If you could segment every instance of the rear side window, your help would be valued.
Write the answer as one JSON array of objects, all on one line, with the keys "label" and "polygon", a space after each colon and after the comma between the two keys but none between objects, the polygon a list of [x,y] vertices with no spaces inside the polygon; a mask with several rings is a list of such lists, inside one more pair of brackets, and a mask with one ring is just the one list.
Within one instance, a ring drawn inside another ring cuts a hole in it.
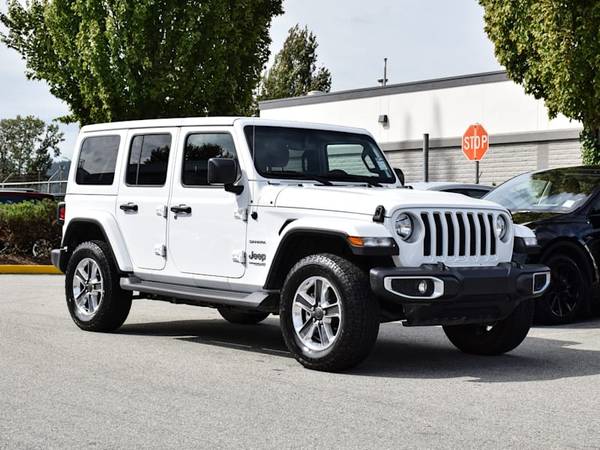
[{"label": "rear side window", "polygon": [[182,183],[186,186],[207,186],[208,182],[207,178],[208,160],[212,158],[226,158],[237,159],[237,156],[233,139],[231,135],[227,133],[207,133],[205,134],[191,134],[187,137],[184,152],[184,156],[182,176]]},{"label": "rear side window", "polygon": [[141,135],[135,136],[132,140],[126,176],[126,184],[134,186],[163,186],[166,181],[169,156],[171,144],[171,134],[154,134],[152,135]]},{"label": "rear side window", "polygon": [[114,180],[115,170],[120,141],[120,136],[97,136],[87,138],[83,141],[77,165],[76,179],[76,183],[80,185],[112,185]]}]

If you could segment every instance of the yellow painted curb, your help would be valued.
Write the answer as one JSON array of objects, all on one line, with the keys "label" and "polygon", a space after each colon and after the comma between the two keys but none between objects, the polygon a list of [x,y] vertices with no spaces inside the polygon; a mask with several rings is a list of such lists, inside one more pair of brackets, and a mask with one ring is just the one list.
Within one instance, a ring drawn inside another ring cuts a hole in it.
[{"label": "yellow painted curb", "polygon": [[60,270],[55,267],[51,265],[0,265],[0,274],[45,274],[52,275],[63,274]]}]

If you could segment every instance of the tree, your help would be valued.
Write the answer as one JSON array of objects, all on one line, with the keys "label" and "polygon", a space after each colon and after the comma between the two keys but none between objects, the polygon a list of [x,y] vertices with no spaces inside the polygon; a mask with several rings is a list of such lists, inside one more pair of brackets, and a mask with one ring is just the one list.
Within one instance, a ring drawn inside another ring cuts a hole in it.
[{"label": "tree", "polygon": [[56,124],[46,125],[43,120],[32,116],[23,117],[18,116],[14,119],[6,119],[0,120],[0,179],[4,179],[10,175],[16,176],[27,175],[45,175],[52,165],[53,157],[58,157],[60,153],[59,144],[64,140],[63,135]]},{"label": "tree", "polygon": [[282,13],[282,0],[107,0],[30,0],[24,5],[20,0],[9,0],[7,13],[0,15],[0,21],[9,29],[0,38],[6,45],[20,52],[27,65],[28,78],[45,80],[49,85],[51,93],[69,105],[72,115],[61,119],[66,122],[92,123],[136,119],[214,115],[241,115],[253,104],[253,94],[260,79],[261,71],[269,55],[269,27],[273,16]]},{"label": "tree", "polygon": [[318,45],[316,37],[307,27],[303,28],[297,25],[289,30],[288,36],[281,51],[276,55],[273,66],[265,75],[261,84],[258,99],[265,100],[292,97],[305,95],[311,91],[329,92],[331,88],[332,78],[330,71],[324,67],[317,68],[317,56],[316,52]]},{"label": "tree", "polygon": [[479,0],[485,11],[486,32],[495,45],[496,55],[500,63],[506,67],[509,77],[524,86],[526,92],[544,100],[552,119],[560,112],[571,119],[582,121],[584,129],[582,135],[584,161],[589,164],[600,164],[600,32],[600,2],[585,0]]}]

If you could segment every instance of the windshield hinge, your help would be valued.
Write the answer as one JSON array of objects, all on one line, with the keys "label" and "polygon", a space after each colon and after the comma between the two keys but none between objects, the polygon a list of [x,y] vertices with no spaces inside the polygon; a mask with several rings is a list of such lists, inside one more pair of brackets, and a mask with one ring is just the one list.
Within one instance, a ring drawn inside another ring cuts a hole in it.
[{"label": "windshield hinge", "polygon": [[246,208],[242,208],[244,209],[239,209],[235,211],[234,216],[235,218],[243,221],[246,222],[248,221],[248,209]]}]

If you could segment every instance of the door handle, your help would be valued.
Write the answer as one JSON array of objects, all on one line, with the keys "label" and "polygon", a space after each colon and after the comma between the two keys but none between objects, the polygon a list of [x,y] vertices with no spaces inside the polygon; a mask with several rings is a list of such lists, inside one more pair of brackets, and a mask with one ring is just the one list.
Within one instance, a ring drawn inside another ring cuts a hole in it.
[{"label": "door handle", "polygon": [[171,212],[172,212],[176,214],[186,214],[188,215],[192,213],[192,208],[186,205],[177,205],[179,206],[174,206],[170,208]]},{"label": "door handle", "polygon": [[130,202],[130,203],[120,205],[120,209],[126,212],[138,212],[138,205],[135,204]]}]

